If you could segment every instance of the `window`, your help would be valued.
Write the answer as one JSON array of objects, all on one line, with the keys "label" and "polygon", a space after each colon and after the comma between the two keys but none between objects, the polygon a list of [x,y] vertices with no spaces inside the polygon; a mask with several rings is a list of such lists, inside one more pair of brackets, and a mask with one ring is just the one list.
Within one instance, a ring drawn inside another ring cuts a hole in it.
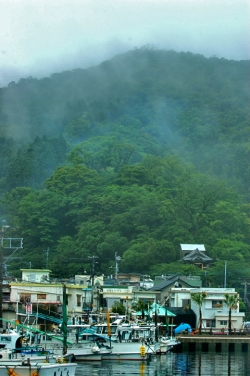
[{"label": "window", "polygon": [[31,282],[35,282],[36,280],[36,273],[30,273],[28,276],[28,280]]},{"label": "window", "polygon": [[37,294],[37,299],[40,300],[46,300],[46,294]]},{"label": "window", "polygon": [[226,326],[227,324],[227,320],[220,320],[220,325],[222,326]]},{"label": "window", "polygon": [[215,328],[215,320],[206,320],[206,327],[209,328]]},{"label": "window", "polygon": [[4,293],[3,291],[3,301],[6,301],[4,302],[9,301],[10,301],[10,293]]},{"label": "window", "polygon": [[11,337],[0,337],[0,341],[7,342],[11,342]]},{"label": "window", "polygon": [[[111,326],[110,328],[111,334],[116,334],[117,328],[117,326]],[[108,327],[103,327],[102,330],[102,334],[108,334]]]},{"label": "window", "polygon": [[190,300],[188,299],[183,299],[182,302],[182,308],[187,309],[191,308],[190,307]]},{"label": "window", "polygon": [[81,295],[77,295],[77,307],[81,307]]},{"label": "window", "polygon": [[212,308],[218,308],[216,309],[221,308],[222,308],[223,304],[223,301],[221,300],[212,300]]},{"label": "window", "polygon": [[23,303],[27,303],[31,302],[31,294],[29,294],[21,293],[20,296],[20,302]]}]

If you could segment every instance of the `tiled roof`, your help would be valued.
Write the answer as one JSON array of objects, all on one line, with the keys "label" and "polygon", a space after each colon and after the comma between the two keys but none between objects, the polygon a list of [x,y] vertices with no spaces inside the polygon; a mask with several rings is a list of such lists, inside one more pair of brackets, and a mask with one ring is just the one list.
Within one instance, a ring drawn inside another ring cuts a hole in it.
[{"label": "tiled roof", "polygon": [[185,286],[192,288],[193,286],[179,278],[179,276],[176,276],[170,279],[164,280],[151,288],[149,290],[155,291],[159,291],[162,290],[168,286],[170,286],[176,282],[178,282],[177,281],[182,283],[186,285]]},{"label": "tiled roof", "polygon": [[182,260],[185,261],[197,261],[208,262],[213,260],[213,259],[209,257],[203,252],[199,251],[199,249],[196,249],[194,250],[185,256],[184,256]]}]

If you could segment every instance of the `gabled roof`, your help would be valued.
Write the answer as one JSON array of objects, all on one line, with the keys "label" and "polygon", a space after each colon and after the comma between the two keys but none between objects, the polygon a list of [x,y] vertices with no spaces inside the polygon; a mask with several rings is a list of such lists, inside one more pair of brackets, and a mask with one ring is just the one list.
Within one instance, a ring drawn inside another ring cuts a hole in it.
[{"label": "gabled roof", "polygon": [[165,289],[167,287],[172,285],[177,282],[177,281],[183,283],[181,284],[185,284],[186,287],[188,287],[192,288],[193,286],[188,283],[177,276],[174,277],[166,280],[164,280],[156,285],[150,288],[149,290],[155,291],[159,291]]},{"label": "gabled roof", "polygon": [[197,261],[204,262],[209,262],[213,260],[213,259],[209,257],[203,252],[201,252],[198,248],[196,249],[195,249],[191,252],[182,258],[182,261],[191,262]]}]

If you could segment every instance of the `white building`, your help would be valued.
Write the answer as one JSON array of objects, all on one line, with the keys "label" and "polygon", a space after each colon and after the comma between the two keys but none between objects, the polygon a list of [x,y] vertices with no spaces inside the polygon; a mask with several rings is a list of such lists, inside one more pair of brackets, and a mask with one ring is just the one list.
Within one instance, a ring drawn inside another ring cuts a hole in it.
[{"label": "white building", "polygon": [[22,275],[22,281],[28,282],[32,282],[36,283],[43,282],[49,283],[50,273],[51,271],[48,269],[21,269]]},{"label": "white building", "polygon": [[35,320],[35,315],[55,316],[59,321],[62,317],[62,311],[63,287],[65,283],[68,304],[67,309],[69,317],[80,317],[84,312],[83,306],[87,303],[90,304],[91,300],[91,293],[86,296],[84,289],[89,287],[81,284],[50,282],[50,278],[49,276],[50,270],[44,269],[22,269],[22,282],[11,282],[10,302],[16,307],[15,318],[23,322],[28,316],[29,323],[32,324]]},{"label": "white building", "polygon": [[[201,308],[202,310],[203,325],[207,328],[218,328],[220,329],[228,327],[228,321],[229,309],[225,303],[225,298],[224,294],[227,293],[230,295],[234,295],[236,293],[234,288],[211,288],[207,289],[192,289],[191,292],[194,293],[206,291],[207,296],[204,303]],[[232,310],[231,314],[232,328],[238,330],[242,328],[245,315],[245,312],[239,312],[239,302],[236,308]],[[195,313],[199,316],[199,310],[198,305],[191,301],[191,307]]]},{"label": "white building", "polygon": [[140,300],[147,302],[152,301],[150,302],[155,302],[155,297],[156,295],[154,291],[142,290],[137,289],[133,286],[124,286],[103,286],[102,293],[103,297],[106,301],[106,305],[108,312],[112,307],[115,301],[121,303],[125,306],[127,312],[130,312],[132,307],[133,302]]},{"label": "white building", "polygon": [[[236,292],[234,288],[172,288],[171,291],[170,303],[170,307],[174,307],[191,308],[196,315],[196,325],[198,328],[199,318],[199,307],[195,302],[191,300],[191,293],[198,293],[204,291],[207,293],[205,300],[201,308],[202,314],[202,324],[204,328],[215,328],[220,329],[228,327],[228,323],[229,309],[224,302],[225,302],[225,293],[234,295]],[[245,315],[244,312],[239,312],[239,303],[237,306],[234,310],[233,308],[231,313],[232,329],[236,329],[238,330],[242,328]]]}]

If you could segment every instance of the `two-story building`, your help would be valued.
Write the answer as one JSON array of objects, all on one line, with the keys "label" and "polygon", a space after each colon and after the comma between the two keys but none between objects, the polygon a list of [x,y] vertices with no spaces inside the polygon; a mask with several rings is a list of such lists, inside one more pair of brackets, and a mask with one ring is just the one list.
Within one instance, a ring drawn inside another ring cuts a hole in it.
[{"label": "two-story building", "polygon": [[[201,308],[202,312],[202,316],[203,326],[206,328],[210,328],[227,329],[228,325],[229,308],[225,305],[225,293],[228,293],[229,295],[233,295],[236,293],[234,288],[207,288],[205,289],[192,289],[191,292],[194,293],[206,291],[207,295],[204,303]],[[232,310],[231,315],[232,328],[238,330],[243,328],[243,324],[245,313],[243,312],[239,312],[239,302],[236,307]],[[199,307],[191,299],[191,308],[196,314],[199,320]]]},{"label": "two-story building", "polygon": [[[181,288],[177,287],[171,289],[170,308],[175,307],[179,307],[184,310],[191,309],[195,313],[196,317],[196,327],[198,327],[199,317],[199,308],[197,304],[191,299],[191,293],[198,293],[204,291],[207,293],[205,300],[201,307],[202,315],[202,326],[207,329],[209,328],[224,329],[228,327],[228,323],[229,309],[225,303],[225,293],[234,295],[236,293],[234,288],[200,288],[196,289],[192,288]],[[232,327],[238,330],[242,328],[245,315],[244,312],[239,312],[239,303],[232,311],[232,318],[231,316],[232,323]],[[177,312],[174,310],[175,314]]]},{"label": "two-story building", "polygon": [[156,277],[155,281],[155,285],[148,290],[152,292],[154,291],[156,295],[156,300],[162,304],[169,305],[169,300],[171,297],[171,293],[172,295],[171,289],[175,287],[186,288],[198,288],[202,286],[202,282],[200,277],[198,276],[187,276],[174,275],[170,276],[166,276]]},{"label": "two-story building", "polygon": [[146,302],[154,302],[156,295],[154,291],[145,290],[141,290],[140,288],[132,286],[127,286],[120,285],[116,286],[102,286],[102,290],[101,295],[102,293],[103,309],[110,311],[115,301],[123,304],[127,312],[131,312],[132,305],[134,301],[142,300]]},{"label": "two-story building", "polygon": [[[22,273],[22,282],[14,281],[10,283],[11,288],[10,297],[10,301],[16,308],[12,319],[31,324],[39,323],[41,329],[45,329],[41,326],[52,324],[59,324],[62,319],[62,308],[63,286],[66,286],[68,316],[72,318],[81,317],[84,312],[84,299],[86,299],[86,294],[84,293],[84,289],[89,287],[87,285],[64,282],[50,281],[50,270],[44,269],[21,269]],[[87,298],[91,301],[92,294],[90,293]]]}]

